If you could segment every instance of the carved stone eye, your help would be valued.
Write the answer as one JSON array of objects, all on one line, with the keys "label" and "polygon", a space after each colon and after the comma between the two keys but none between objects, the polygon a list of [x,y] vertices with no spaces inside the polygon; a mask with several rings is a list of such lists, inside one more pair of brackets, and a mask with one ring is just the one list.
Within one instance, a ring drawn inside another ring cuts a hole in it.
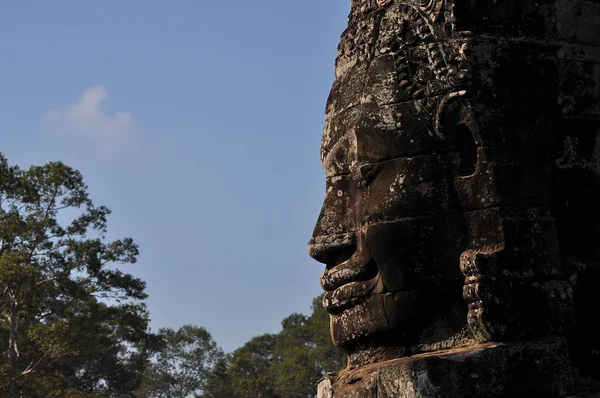
[{"label": "carved stone eye", "polygon": [[381,165],[377,163],[364,163],[356,166],[352,168],[351,174],[353,179],[357,185],[361,188],[366,188],[374,179],[378,173],[381,167]]}]

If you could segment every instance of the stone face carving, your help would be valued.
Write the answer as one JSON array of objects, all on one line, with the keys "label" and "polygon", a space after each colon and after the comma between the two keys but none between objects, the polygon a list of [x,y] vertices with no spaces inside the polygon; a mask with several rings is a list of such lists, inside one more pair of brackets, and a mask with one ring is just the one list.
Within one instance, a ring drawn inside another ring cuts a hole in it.
[{"label": "stone face carving", "polygon": [[[600,268],[600,211],[575,209],[569,203],[588,203],[583,192],[600,193],[600,157],[598,133],[600,129],[599,93],[589,88],[600,80],[600,46],[592,47],[590,32],[598,27],[585,19],[583,32],[570,26],[585,11],[600,16],[600,6],[586,1],[557,1],[378,0],[352,0],[348,27],[341,37],[336,63],[336,77],[327,104],[321,154],[326,176],[326,197],[308,248],[311,256],[326,266],[320,281],[326,291],[324,305],[330,313],[333,343],[348,350],[350,368],[397,357],[493,342],[505,342],[571,336],[578,304],[574,281],[584,267],[600,284],[600,272],[589,272]],[[574,217],[580,220],[584,229],[575,228]],[[587,188],[573,181],[582,178]]]},{"label": "stone face carving", "polygon": [[353,365],[404,354],[465,344],[473,339],[467,328],[467,306],[462,297],[463,276],[460,271],[459,259],[467,244],[467,228],[455,183],[457,176],[473,174],[477,157],[477,139],[470,128],[469,107],[463,100],[469,74],[465,61],[466,42],[462,39],[450,40],[443,17],[442,2],[436,1],[384,2],[351,17],[351,25],[342,37],[336,66],[337,76],[328,102],[321,156],[326,172],[326,198],[309,247],[310,255],[327,266],[320,280],[327,293],[323,303],[332,315],[332,333],[335,344],[347,348]]}]

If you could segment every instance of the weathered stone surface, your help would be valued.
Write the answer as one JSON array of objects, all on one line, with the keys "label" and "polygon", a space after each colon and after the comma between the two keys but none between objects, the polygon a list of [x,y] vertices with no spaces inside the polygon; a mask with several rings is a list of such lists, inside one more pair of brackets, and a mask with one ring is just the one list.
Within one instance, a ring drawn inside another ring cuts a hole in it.
[{"label": "weathered stone surface", "polygon": [[480,275],[489,278],[511,278],[520,280],[541,281],[565,277],[559,255],[559,243],[556,233],[555,220],[549,208],[514,209],[497,207],[464,213],[471,240],[467,248],[463,253],[463,261],[474,261],[467,268],[466,264],[462,269],[466,277]]},{"label": "weathered stone surface", "polygon": [[586,44],[591,44],[598,45],[600,34],[600,5],[597,1],[583,0],[558,0],[555,2],[556,28],[557,36],[561,39]]},{"label": "weathered stone surface", "polygon": [[[559,364],[567,372],[573,362],[578,375],[600,384],[600,351],[590,319],[596,311],[595,289],[600,283],[600,147],[600,2],[591,0],[352,0],[348,27],[341,37],[336,64],[336,78],[327,102],[321,154],[326,176],[326,197],[309,246],[309,254],[326,265],[320,281],[326,292],[324,303],[332,318],[333,342],[349,352],[349,373],[371,375],[345,384],[336,380],[327,393],[334,397],[469,396],[537,396],[533,386],[554,397],[572,390],[567,377],[545,378],[556,374]],[[428,380],[447,380],[418,389],[412,373],[406,373],[402,394],[379,382],[379,373],[366,371],[380,362],[399,356],[422,366]],[[482,342],[510,342],[475,358],[488,363],[488,386],[464,376],[465,362],[440,351],[473,347]],[[560,359],[547,369],[548,354],[535,340],[560,337],[568,340],[570,356],[562,349]],[[503,362],[507,352],[518,346],[511,360]],[[493,355],[504,368],[491,366]],[[460,379],[450,386],[443,384],[454,377]],[[533,373],[517,378],[529,367]]]},{"label": "weathered stone surface", "polygon": [[585,116],[593,118],[600,118],[600,62],[596,63],[590,62],[571,60],[564,60],[559,63],[560,71],[560,78],[559,87],[560,93],[558,101],[561,113],[566,116],[571,116],[576,115],[580,117]]},{"label": "weathered stone surface", "polygon": [[555,29],[555,8],[553,0],[486,0],[474,2],[458,0],[454,2],[454,23],[457,30],[473,31],[479,34],[491,34],[503,37],[520,37],[543,38],[551,36]]},{"label": "weathered stone surface", "polygon": [[595,259],[600,253],[600,207],[597,199],[600,192],[600,119],[567,117],[563,119],[561,125],[562,136],[557,146],[555,163],[556,167],[555,175],[554,212],[556,216],[562,256],[566,258],[576,258],[581,262],[587,262],[586,258]]},{"label": "weathered stone surface", "polygon": [[398,397],[411,398],[457,398],[461,397],[502,398],[535,397],[555,398],[571,396],[575,390],[569,363],[566,342],[561,339],[550,339],[530,343],[486,344],[465,348],[393,360],[342,372],[321,382],[318,398],[394,398]]},{"label": "weathered stone surface", "polygon": [[600,341],[597,330],[598,296],[598,280],[600,280],[600,258],[593,261],[580,262],[571,260],[570,264],[572,273],[570,280],[573,285],[575,318],[572,335],[576,337],[571,342],[572,356],[580,376],[596,382],[597,391],[600,391]]}]

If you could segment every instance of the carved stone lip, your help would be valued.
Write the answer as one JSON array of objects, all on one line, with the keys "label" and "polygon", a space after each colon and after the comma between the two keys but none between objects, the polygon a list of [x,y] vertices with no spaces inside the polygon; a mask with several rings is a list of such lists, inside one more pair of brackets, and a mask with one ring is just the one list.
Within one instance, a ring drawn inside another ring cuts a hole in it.
[{"label": "carved stone lip", "polygon": [[476,300],[469,303],[468,304],[468,309],[480,309],[484,307],[482,300]]},{"label": "carved stone lip", "polygon": [[366,281],[357,281],[348,283],[332,291],[328,291],[323,298],[323,306],[330,314],[335,314],[359,304],[373,294],[380,278],[376,277]]},{"label": "carved stone lip", "polygon": [[328,235],[313,237],[308,244],[308,249],[310,256],[327,265],[320,278],[322,288],[327,292],[323,299],[323,306],[331,313],[338,312],[357,304],[365,299],[375,291],[377,286],[381,287],[380,278],[377,272],[377,267],[373,260],[369,257],[366,251],[357,249],[357,235],[355,231],[350,233]]},{"label": "carved stone lip", "polygon": [[322,288],[326,291],[332,291],[347,284],[355,282],[365,281],[371,278],[375,275],[377,269],[374,263],[370,261],[365,264],[362,262],[357,262],[355,257],[351,257],[350,259],[337,265],[330,269],[326,269],[321,275],[320,280]]}]

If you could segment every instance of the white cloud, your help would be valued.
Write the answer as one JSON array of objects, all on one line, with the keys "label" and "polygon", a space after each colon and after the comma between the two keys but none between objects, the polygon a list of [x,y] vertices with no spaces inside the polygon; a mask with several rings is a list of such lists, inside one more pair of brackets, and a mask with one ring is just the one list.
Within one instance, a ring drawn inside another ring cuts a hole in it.
[{"label": "white cloud", "polygon": [[102,86],[94,86],[85,90],[77,102],[61,109],[48,111],[43,118],[43,125],[46,130],[59,137],[65,137],[76,138],[86,143],[100,145],[103,150],[113,151],[130,150],[135,148],[138,140],[138,136],[132,114],[127,112],[117,112],[111,115],[106,114],[102,106],[108,99],[108,92]]}]

